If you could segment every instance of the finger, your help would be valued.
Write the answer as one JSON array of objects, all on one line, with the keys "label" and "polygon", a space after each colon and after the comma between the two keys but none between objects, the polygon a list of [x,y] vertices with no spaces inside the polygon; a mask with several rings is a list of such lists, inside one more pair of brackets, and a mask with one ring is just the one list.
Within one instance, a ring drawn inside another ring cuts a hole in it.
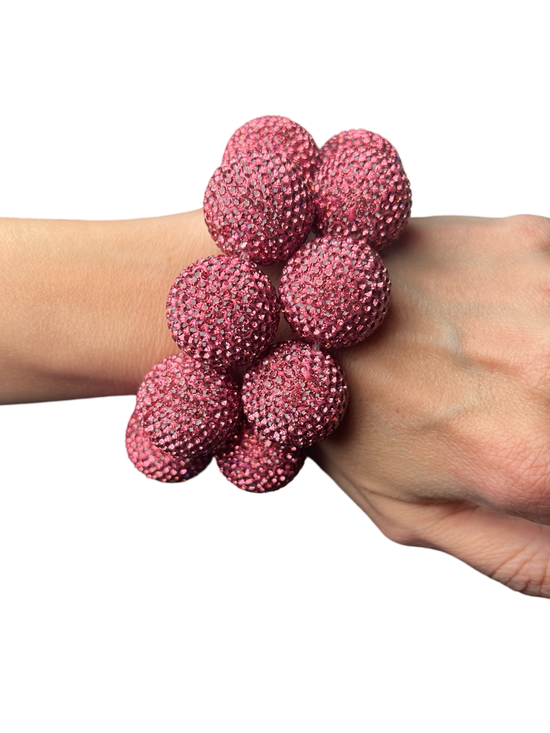
[{"label": "finger", "polygon": [[383,512],[386,517],[391,516],[391,521],[384,527],[384,522],[379,523],[381,528],[391,539],[404,544],[428,547],[440,550],[456,557],[477,570],[514,590],[530,595],[550,598],[550,527],[465,502],[453,502],[446,504],[414,504],[390,500],[395,503],[390,512]]}]

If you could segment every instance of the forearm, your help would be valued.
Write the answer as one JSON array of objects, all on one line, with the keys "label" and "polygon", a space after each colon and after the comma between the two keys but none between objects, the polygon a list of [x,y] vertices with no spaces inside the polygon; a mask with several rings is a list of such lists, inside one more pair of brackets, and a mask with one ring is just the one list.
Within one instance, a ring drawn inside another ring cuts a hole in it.
[{"label": "forearm", "polygon": [[206,234],[201,212],[138,220],[98,222],[0,219],[0,403],[28,402],[135,393],[142,377],[151,366],[166,355],[177,351],[164,321],[165,300],[169,289],[177,273],[196,258],[220,252]]}]

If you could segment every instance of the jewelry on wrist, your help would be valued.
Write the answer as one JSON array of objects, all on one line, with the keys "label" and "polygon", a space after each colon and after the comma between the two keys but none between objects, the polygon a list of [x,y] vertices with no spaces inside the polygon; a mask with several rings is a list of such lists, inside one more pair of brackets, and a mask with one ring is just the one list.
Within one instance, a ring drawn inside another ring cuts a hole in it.
[{"label": "jewelry on wrist", "polygon": [[[166,482],[182,482],[200,473],[215,455],[221,473],[239,488],[258,493],[276,490],[291,481],[303,465],[306,447],[327,437],[340,425],[349,400],[344,372],[328,350],[351,346],[367,338],[383,322],[389,306],[391,282],[378,252],[401,234],[411,213],[411,190],[396,149],[380,135],[360,129],[336,134],[319,150],[308,131],[285,117],[268,116],[249,121],[233,134],[224,152],[221,166],[215,171],[205,190],[203,213],[208,230],[224,254],[198,259],[178,275],[168,295],[166,310],[168,327],[181,352],[158,362],[143,379],[125,437],[129,458],[147,477]],[[258,266],[285,262],[278,293]],[[299,338],[273,344],[281,312]],[[233,373],[240,366],[249,366],[239,386]]]}]

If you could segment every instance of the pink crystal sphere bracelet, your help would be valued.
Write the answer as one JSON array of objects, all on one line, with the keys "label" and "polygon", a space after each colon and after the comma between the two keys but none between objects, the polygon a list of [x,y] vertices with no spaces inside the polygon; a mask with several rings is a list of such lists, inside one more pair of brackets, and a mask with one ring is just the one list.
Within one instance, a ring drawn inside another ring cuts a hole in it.
[{"label": "pink crystal sphere bracelet", "polygon": [[283,154],[268,151],[258,152],[254,150],[248,154],[238,153],[214,172],[206,190],[203,209],[205,221],[210,233],[220,248],[227,254],[246,255],[254,262],[266,265],[284,261],[304,243],[312,228],[315,213],[313,193],[300,168],[294,161]]},{"label": "pink crystal sphere bracelet", "polygon": [[288,261],[283,270],[279,290],[285,318],[300,338],[311,343],[318,343],[327,348],[338,348],[352,345],[364,339],[378,327],[386,315],[390,294],[390,283],[387,271],[379,255],[371,248],[348,237],[339,239],[327,235],[308,242]]},{"label": "pink crystal sphere bracelet", "polygon": [[[169,331],[181,352],[156,364],[143,379],[126,432],[126,450],[131,461],[146,477],[165,482],[184,482],[201,472],[214,456],[223,475],[239,488],[259,494],[279,489],[293,479],[304,463],[307,447],[331,434],[340,424],[348,403],[348,388],[343,370],[328,350],[351,346],[367,338],[383,322],[390,303],[390,279],[378,252],[401,234],[411,213],[410,185],[395,147],[379,135],[362,129],[335,134],[320,150],[307,130],[285,117],[267,116],[248,121],[230,137],[221,164],[207,184],[203,207],[205,224],[223,254],[198,259],[178,274],[167,297],[166,314]],[[281,312],[298,338],[273,344]],[[285,262],[278,293],[260,266]],[[249,367],[241,380],[235,368]]]},{"label": "pink crystal sphere bracelet", "polygon": [[178,346],[211,366],[222,368],[250,363],[272,343],[279,323],[280,307],[276,291],[270,280],[254,263],[236,256],[220,255],[200,259],[185,269],[176,279],[169,293],[166,312],[169,329]]}]

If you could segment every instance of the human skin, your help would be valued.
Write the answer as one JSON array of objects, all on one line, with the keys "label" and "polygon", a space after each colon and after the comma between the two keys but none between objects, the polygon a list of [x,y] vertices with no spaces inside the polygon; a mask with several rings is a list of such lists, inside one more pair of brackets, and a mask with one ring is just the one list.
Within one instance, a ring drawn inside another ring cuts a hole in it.
[{"label": "human skin", "polygon": [[[309,453],[389,538],[397,542],[443,550],[516,591],[550,598],[550,220],[532,215],[499,219],[440,217],[412,219],[400,240],[381,252],[392,282],[392,299],[385,323],[362,344],[334,352],[347,374],[351,397],[344,421],[332,436],[311,448]],[[135,393],[144,374],[154,363],[177,350],[163,320],[166,296],[177,273],[196,258],[219,252],[205,228],[201,210],[173,216],[120,222],[64,222],[0,219],[0,307],[3,319],[0,335],[0,402],[25,402]],[[263,268],[277,284],[281,267]],[[276,338],[289,338],[289,329],[283,322]]]}]

